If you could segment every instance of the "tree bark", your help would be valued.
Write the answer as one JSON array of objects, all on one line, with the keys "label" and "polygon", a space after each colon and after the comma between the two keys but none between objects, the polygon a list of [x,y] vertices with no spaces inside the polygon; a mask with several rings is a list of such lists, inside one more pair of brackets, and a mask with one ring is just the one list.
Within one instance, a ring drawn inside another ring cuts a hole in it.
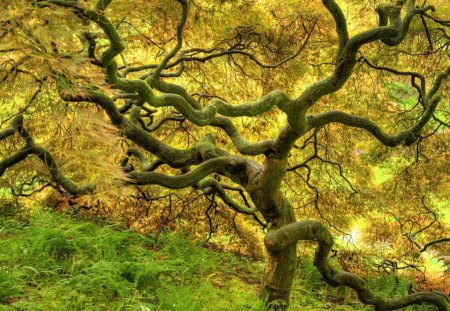
[{"label": "tree bark", "polygon": [[[261,173],[257,175],[255,179],[250,182],[249,192],[253,201],[266,220],[269,233],[291,223],[296,221],[293,209],[289,201],[280,190],[280,182],[285,174],[287,161],[284,159],[269,159],[265,161],[264,168]],[[272,303],[277,303],[283,310],[289,303],[290,293],[296,269],[296,243],[293,243],[281,250],[273,251],[266,246],[266,253],[264,273],[261,282],[260,297]]]},{"label": "tree bark", "polygon": [[268,252],[261,284],[261,290],[260,295],[262,299],[266,299],[272,303],[279,303],[283,306],[287,306],[289,303],[290,293],[296,269],[296,243],[293,244],[278,252]]}]

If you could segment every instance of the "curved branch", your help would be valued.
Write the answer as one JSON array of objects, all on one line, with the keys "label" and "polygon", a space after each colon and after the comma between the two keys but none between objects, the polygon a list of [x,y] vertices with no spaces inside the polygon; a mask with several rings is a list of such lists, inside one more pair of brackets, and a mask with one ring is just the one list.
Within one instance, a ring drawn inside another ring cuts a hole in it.
[{"label": "curved branch", "polygon": [[440,239],[429,242],[422,247],[419,251],[420,252],[424,252],[428,249],[427,248],[433,245],[445,242],[450,242],[450,238],[443,238],[441,239]]},{"label": "curved branch", "polygon": [[[426,97],[425,82],[425,77],[421,74],[416,72],[408,71],[401,71],[391,68],[382,66],[378,66],[372,63],[367,59],[363,56],[358,60],[362,60],[365,63],[370,67],[379,70],[387,71],[396,75],[405,76],[411,76],[413,80],[412,79],[413,83],[415,78],[419,79],[421,84],[419,89],[419,87],[415,88],[419,91],[419,93],[422,97],[422,98]],[[414,87],[414,82],[413,85]]]},{"label": "curved branch", "polygon": [[182,47],[183,39],[182,33],[187,20],[188,12],[188,4],[187,0],[176,0],[181,4],[182,8],[182,15],[181,20],[178,26],[177,27],[177,43],[175,47],[169,52],[163,60],[158,66],[153,73],[151,79],[159,80],[160,79],[160,75],[162,71],[167,65],[170,60],[176,55],[181,48]]},{"label": "curved branch", "polygon": [[[83,15],[97,24],[104,32],[108,37],[111,44],[102,54],[100,58],[101,63],[106,66],[113,62],[115,57],[121,53],[125,48],[125,46],[120,36],[112,23],[102,14],[97,11],[82,9],[80,11]],[[103,0],[106,1],[111,2],[111,0]],[[75,5],[74,8],[79,9]]]},{"label": "curved branch", "polygon": [[229,206],[234,210],[241,213],[249,215],[254,215],[258,211],[255,207],[249,208],[248,206],[244,206],[237,202],[230,196],[226,193],[223,186],[216,180],[212,178],[208,178],[200,181],[195,186],[206,191],[209,187],[213,190],[215,194],[219,196],[225,204]]},{"label": "curved branch", "polygon": [[356,291],[361,302],[375,306],[377,310],[397,310],[411,305],[425,303],[431,304],[435,306],[441,311],[448,311],[449,307],[445,298],[440,294],[433,292],[418,292],[400,297],[394,298],[386,298],[382,295],[374,292],[370,290],[365,280],[354,274],[334,268],[329,262],[328,258],[333,244],[333,237],[327,228],[322,224],[316,221],[302,221],[286,225],[278,229],[268,232],[264,241],[268,250],[275,253],[300,240],[315,241],[319,243],[315,253],[314,264],[322,275],[327,283],[335,287],[340,286],[348,286]]},{"label": "curved branch", "polygon": [[349,35],[347,29],[346,20],[344,15],[338,4],[332,0],[322,0],[324,5],[332,15],[335,21],[336,29],[338,36],[338,41],[339,45],[337,54],[337,58],[339,58],[345,45],[346,45],[349,39]]},{"label": "curved branch", "polygon": [[427,98],[428,100],[432,98],[439,90],[441,86],[445,79],[447,79],[450,75],[450,65],[446,70],[438,75],[435,80],[429,92],[428,93]]},{"label": "curved branch", "polygon": [[406,130],[394,135],[387,134],[374,122],[368,119],[362,117],[349,114],[339,111],[330,111],[320,114],[309,116],[308,120],[311,128],[319,127],[331,123],[338,123],[353,127],[361,128],[370,133],[382,143],[387,146],[393,147],[403,142],[408,146],[415,142],[419,133],[425,125],[431,118],[441,98],[440,96],[435,96],[429,101],[427,109],[425,110],[423,114],[416,123]]},{"label": "curved branch", "polygon": [[208,160],[199,165],[194,169],[184,174],[176,176],[169,176],[165,174],[153,172],[133,172],[129,174],[129,177],[134,180],[137,185],[147,185],[151,184],[158,185],[172,189],[180,189],[192,186],[194,185],[207,176],[213,173],[236,173],[245,168],[246,161],[236,157],[230,156],[223,157],[220,157]]},{"label": "curved branch", "polygon": [[[419,8],[415,8],[415,0],[399,0],[395,5],[389,4],[381,4],[376,7],[376,10],[379,16],[379,26],[386,26],[389,24],[399,29],[398,35],[393,37],[387,38],[382,38],[381,41],[386,44],[390,46],[396,46],[404,39],[408,32],[411,23],[414,16],[424,14],[429,11],[433,11],[435,10],[434,6],[430,5]],[[405,3],[408,2],[406,14],[402,21],[401,14],[401,10]]]},{"label": "curved branch", "polygon": [[162,160],[157,158],[151,162],[150,163],[146,157],[145,157],[143,153],[136,148],[129,148],[127,152],[127,157],[124,158],[121,162],[121,167],[124,167],[127,172],[131,172],[134,168],[131,166],[127,166],[128,162],[130,156],[133,155],[137,158],[140,163],[142,172],[148,172],[156,170],[159,167],[165,164],[167,164]]},{"label": "curved branch", "polygon": [[2,131],[0,131],[0,141],[3,140],[12,135],[22,127],[23,121],[23,116],[24,115],[20,114],[13,119],[9,127],[6,129]]},{"label": "curved branch", "polygon": [[[398,23],[392,23],[387,27],[387,20],[379,27],[367,30],[357,34],[351,38],[347,39],[345,20],[339,6],[334,2],[328,1],[324,1],[324,3],[332,14],[335,20],[339,38],[340,51],[333,73],[326,78],[309,86],[299,97],[294,100],[288,111],[288,125],[279,134],[274,143],[280,151],[279,157],[286,157],[294,144],[296,139],[308,131],[308,121],[306,118],[306,112],[322,97],[335,92],[342,88],[351,75],[356,64],[356,55],[361,46],[379,40],[383,40],[395,38],[402,38],[398,41],[398,45],[404,37],[402,31],[406,32],[413,16],[420,13],[409,6],[410,18]],[[380,12],[380,16],[384,18],[385,14]],[[381,138],[385,135],[379,135]]]},{"label": "curved branch", "polygon": [[47,150],[42,147],[38,146],[33,146],[30,151],[38,157],[44,164],[49,170],[53,181],[60,185],[71,194],[76,194],[80,195],[94,192],[95,186],[93,185],[80,186],[76,184],[62,173],[59,168],[55,161],[51,155]]},{"label": "curved branch", "polygon": [[132,155],[134,155],[139,161],[140,162],[142,171],[149,171],[149,169],[151,165],[147,159],[143,154],[142,152],[135,148],[129,148],[127,152],[127,156],[129,157]]},{"label": "curved branch", "polygon": [[245,116],[251,117],[252,116],[256,116],[269,111],[275,106],[279,107],[282,111],[286,111],[288,106],[291,101],[289,97],[285,94],[278,90],[274,90],[262,98],[258,100],[252,102],[235,105],[230,104],[221,99],[216,98],[211,101],[207,106],[215,110],[220,114],[226,116],[232,117]]},{"label": "curved branch", "polygon": [[271,147],[272,141],[268,140],[257,142],[248,142],[243,138],[231,120],[227,118],[215,116],[218,113],[227,116],[237,117],[240,116],[255,116],[270,110],[272,107],[277,106],[284,111],[289,104],[290,100],[286,95],[278,91],[274,91],[257,101],[245,104],[237,105],[231,105],[221,100],[214,100],[201,110],[195,110],[180,96],[172,94],[164,94],[159,97],[160,102],[159,107],[170,106],[174,107],[190,121],[195,124],[200,126],[204,126],[208,125],[218,127],[224,130],[235,146],[242,154],[251,155],[256,155],[266,153]]},{"label": "curved branch", "polygon": [[[180,122],[182,123],[185,119],[185,117],[181,116],[166,116],[159,120],[157,124],[156,124],[151,127],[145,126],[146,131],[151,132],[158,130],[160,127],[169,121],[175,121]],[[144,129],[144,126],[143,127]]]},{"label": "curved branch", "polygon": [[[90,193],[94,190],[94,185],[80,186],[76,184],[61,172],[56,162],[51,155],[46,149],[35,144],[33,139],[23,128],[23,117],[21,113],[14,119],[10,128],[0,133],[0,136],[7,131],[14,129],[11,135],[16,131],[25,139],[26,145],[18,151],[0,161],[0,178],[8,168],[26,159],[30,155],[35,155],[42,161],[49,171],[53,181],[60,185],[70,193],[80,195]],[[3,135],[5,139],[8,136]]]},{"label": "curved branch", "polygon": [[[153,107],[173,107],[191,122],[202,127],[208,125],[222,128],[230,138],[241,154],[254,155],[262,154],[271,148],[272,141],[268,140],[257,142],[248,142],[241,135],[231,120],[223,117],[216,117],[216,112],[227,116],[251,116],[263,113],[276,106],[285,111],[289,110],[290,99],[284,94],[278,91],[274,91],[257,101],[239,105],[232,105],[220,100],[214,100],[204,108],[200,110],[194,109],[182,96],[175,94],[164,94],[157,96],[153,93],[147,83],[141,80],[129,80],[120,78],[114,73],[116,85],[123,90],[132,91],[137,90]],[[65,94],[68,91],[60,91],[60,96],[67,101],[90,101],[99,104],[107,113],[114,124],[122,126],[126,121],[111,99],[99,91],[86,89],[84,94],[78,96]],[[69,83],[60,77],[60,89],[65,90],[70,89]]]},{"label": "curved branch", "polygon": [[[290,100],[287,96],[278,91],[272,92],[259,101],[242,105],[244,109],[236,108],[222,101],[213,100],[211,104],[200,110],[195,109],[191,103],[182,95],[176,94],[162,94],[158,96],[154,94],[150,87],[145,81],[124,79],[117,76],[117,64],[113,62],[107,68],[111,80],[117,88],[129,92],[138,92],[142,99],[154,107],[173,107],[194,124],[201,126],[209,125],[218,127],[223,129],[231,139],[236,148],[243,154],[252,155],[256,155],[264,153],[270,148],[271,142],[267,141],[252,143],[244,140],[237,129],[231,121],[225,118],[215,117],[215,113],[219,112],[227,116],[243,116],[247,115],[246,108],[250,113],[263,112],[276,105],[284,111],[288,111]],[[102,101],[106,100],[102,97]],[[108,107],[112,106],[109,103]]]},{"label": "curved branch", "polygon": [[277,91],[273,91],[261,99],[253,102],[237,105],[231,105],[220,99],[213,99],[207,106],[200,110],[195,109],[181,96],[174,94],[165,94],[158,96],[152,105],[156,107],[166,107],[170,106],[174,107],[184,116],[193,123],[200,126],[204,126],[208,125],[222,128],[230,138],[236,147],[242,154],[251,155],[256,155],[266,153],[271,147],[272,141],[268,140],[254,143],[246,141],[241,135],[230,119],[222,117],[216,117],[216,112],[225,116],[239,117],[237,116],[253,116],[258,115],[270,110],[275,106],[286,112],[289,111],[291,100],[284,93]]}]

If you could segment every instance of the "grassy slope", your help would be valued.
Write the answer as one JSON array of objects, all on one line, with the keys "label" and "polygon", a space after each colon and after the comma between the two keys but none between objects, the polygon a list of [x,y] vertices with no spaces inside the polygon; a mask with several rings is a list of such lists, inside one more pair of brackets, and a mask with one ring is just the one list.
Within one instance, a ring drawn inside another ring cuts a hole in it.
[{"label": "grassy slope", "polygon": [[[0,217],[0,310],[203,310],[265,310],[264,303],[257,298],[257,290],[262,268],[262,263],[229,254],[210,251],[190,242],[184,237],[172,233],[162,234],[157,237],[139,235],[110,224],[97,225],[84,220],[49,212],[38,212],[25,221],[18,221],[11,217]],[[292,310],[365,310],[346,289],[334,289],[324,286],[311,263],[305,260],[303,274],[294,283]]]}]

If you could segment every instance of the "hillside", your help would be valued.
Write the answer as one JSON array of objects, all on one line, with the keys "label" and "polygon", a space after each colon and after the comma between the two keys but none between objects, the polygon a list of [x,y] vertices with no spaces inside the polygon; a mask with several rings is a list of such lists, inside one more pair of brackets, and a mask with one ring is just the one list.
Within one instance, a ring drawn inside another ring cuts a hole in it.
[{"label": "hillside", "polygon": [[[0,216],[0,310],[184,310],[265,310],[264,302],[258,299],[257,292],[263,263],[228,253],[216,252],[189,241],[188,237],[172,233],[167,233],[156,236],[136,234],[116,224],[84,220],[76,216],[45,211],[40,211],[25,219],[9,216]],[[351,302],[347,292],[328,288],[320,282],[320,278],[309,261],[305,266],[309,272],[296,279],[291,310],[361,310],[361,305],[342,304]],[[316,299],[327,298],[325,303]]]}]

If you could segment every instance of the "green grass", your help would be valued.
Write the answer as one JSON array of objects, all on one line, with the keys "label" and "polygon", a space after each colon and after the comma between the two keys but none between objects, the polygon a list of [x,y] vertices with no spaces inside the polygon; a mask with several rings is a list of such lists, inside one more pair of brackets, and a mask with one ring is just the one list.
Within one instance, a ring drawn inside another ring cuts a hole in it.
[{"label": "green grass", "polygon": [[210,310],[211,302],[215,304],[214,310],[262,310],[264,305],[257,297],[256,287],[258,272],[251,274],[246,269],[255,268],[254,263],[249,260],[222,253],[214,253],[190,242],[181,235],[168,233],[153,237],[139,235],[114,225],[96,225],[90,222],[71,218],[65,215],[48,212],[38,212],[25,221],[18,221],[11,217],[0,217],[0,310]]},{"label": "green grass", "polygon": [[[267,306],[258,297],[258,287],[263,263],[226,253],[211,251],[191,242],[183,235],[172,233],[143,236],[114,224],[97,224],[72,216],[44,211],[40,211],[25,219],[19,220],[12,216],[0,216],[0,310],[191,310],[266,310]],[[290,310],[372,310],[361,306],[350,289],[334,288],[324,285],[319,274],[308,258],[301,258],[301,267],[294,283]]]}]

